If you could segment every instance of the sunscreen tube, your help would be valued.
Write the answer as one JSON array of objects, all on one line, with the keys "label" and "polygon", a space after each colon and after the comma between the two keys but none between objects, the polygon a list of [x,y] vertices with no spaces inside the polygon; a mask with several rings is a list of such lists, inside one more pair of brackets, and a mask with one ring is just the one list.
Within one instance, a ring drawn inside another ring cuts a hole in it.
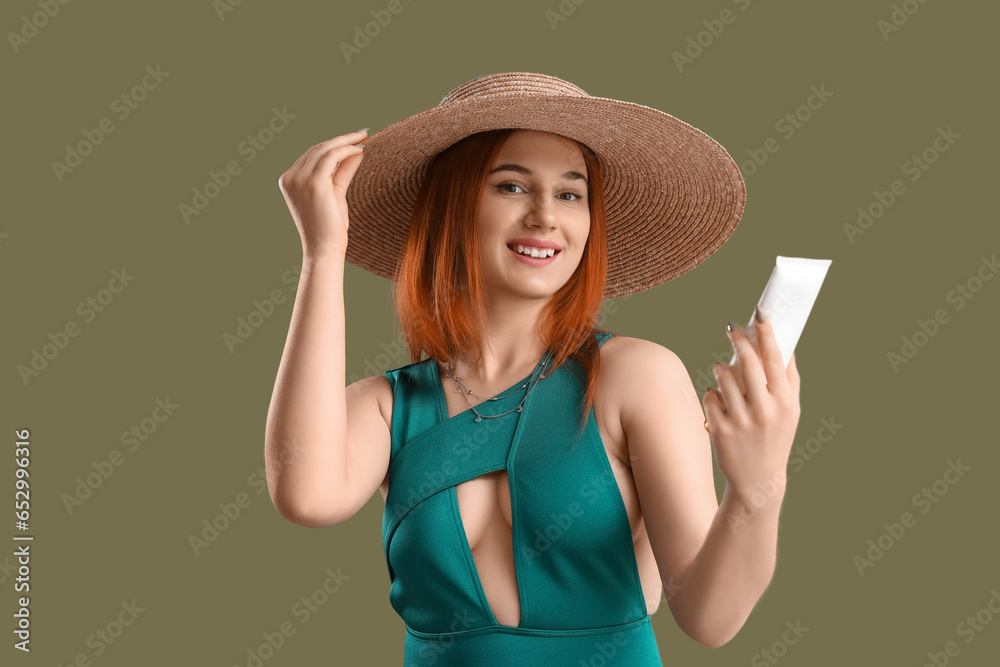
[{"label": "sunscreen tube", "polygon": [[[771,323],[786,368],[806,323],[832,260],[777,256],[775,266],[757,304]],[[755,318],[751,312],[749,323],[744,327],[752,343],[756,346]],[[729,364],[735,365],[737,358],[735,352]]]}]

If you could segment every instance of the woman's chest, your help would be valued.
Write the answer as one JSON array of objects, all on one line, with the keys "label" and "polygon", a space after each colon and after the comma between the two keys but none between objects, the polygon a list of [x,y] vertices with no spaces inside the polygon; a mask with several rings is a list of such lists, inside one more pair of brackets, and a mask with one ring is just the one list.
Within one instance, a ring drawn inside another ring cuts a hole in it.
[{"label": "woman's chest", "polygon": [[[506,470],[497,470],[474,478],[457,485],[456,490],[458,502],[470,547],[474,549],[481,543],[492,543],[496,537],[490,533],[493,528],[509,532],[513,525],[510,479]],[[623,503],[625,507],[633,540],[646,539],[641,510],[630,464],[626,439],[615,404],[607,398],[610,388],[598,385],[593,406],[595,419],[604,453],[612,471]],[[445,393],[449,416],[454,416],[469,408],[462,396],[453,391]],[[594,478],[599,471],[588,472],[587,477]]]}]

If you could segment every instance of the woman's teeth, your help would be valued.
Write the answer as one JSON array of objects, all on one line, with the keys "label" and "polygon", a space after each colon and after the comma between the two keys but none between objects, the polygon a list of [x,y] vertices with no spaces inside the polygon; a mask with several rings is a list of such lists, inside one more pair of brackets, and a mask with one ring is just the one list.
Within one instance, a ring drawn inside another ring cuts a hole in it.
[{"label": "woman's teeth", "polygon": [[543,249],[528,247],[521,245],[514,246],[510,246],[515,252],[536,258],[541,257],[550,257],[555,254],[556,250],[552,248]]}]

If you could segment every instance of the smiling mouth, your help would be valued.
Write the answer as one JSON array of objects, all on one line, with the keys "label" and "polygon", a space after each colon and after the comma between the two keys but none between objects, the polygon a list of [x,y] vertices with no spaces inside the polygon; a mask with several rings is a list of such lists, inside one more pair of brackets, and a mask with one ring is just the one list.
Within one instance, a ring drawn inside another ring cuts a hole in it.
[{"label": "smiling mouth", "polygon": [[518,244],[507,244],[508,249],[518,255],[526,258],[545,259],[553,257],[561,252],[559,249],[534,249],[529,252],[527,250],[523,251],[518,251],[518,245],[522,248],[526,248],[525,246]]}]

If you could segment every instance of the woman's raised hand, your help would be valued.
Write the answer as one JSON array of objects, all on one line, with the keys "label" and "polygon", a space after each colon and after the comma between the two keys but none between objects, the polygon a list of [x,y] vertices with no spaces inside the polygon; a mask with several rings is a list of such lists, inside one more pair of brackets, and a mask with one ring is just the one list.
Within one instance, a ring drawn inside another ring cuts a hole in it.
[{"label": "woman's raised hand", "polygon": [[800,379],[792,353],[786,370],[769,318],[762,322],[754,321],[757,349],[741,326],[728,334],[737,357],[736,365],[717,363],[712,367],[719,388],[705,391],[703,404],[719,468],[735,493],[747,495],[776,484],[783,489],[787,464],[800,415]]},{"label": "woman's raised hand", "polygon": [[363,130],[331,138],[312,146],[305,151],[288,170],[279,177],[278,183],[300,235],[304,254],[313,256],[334,253],[344,256],[347,250],[349,220],[346,193],[349,184],[362,160],[363,150],[358,143],[367,137],[367,131]]}]

